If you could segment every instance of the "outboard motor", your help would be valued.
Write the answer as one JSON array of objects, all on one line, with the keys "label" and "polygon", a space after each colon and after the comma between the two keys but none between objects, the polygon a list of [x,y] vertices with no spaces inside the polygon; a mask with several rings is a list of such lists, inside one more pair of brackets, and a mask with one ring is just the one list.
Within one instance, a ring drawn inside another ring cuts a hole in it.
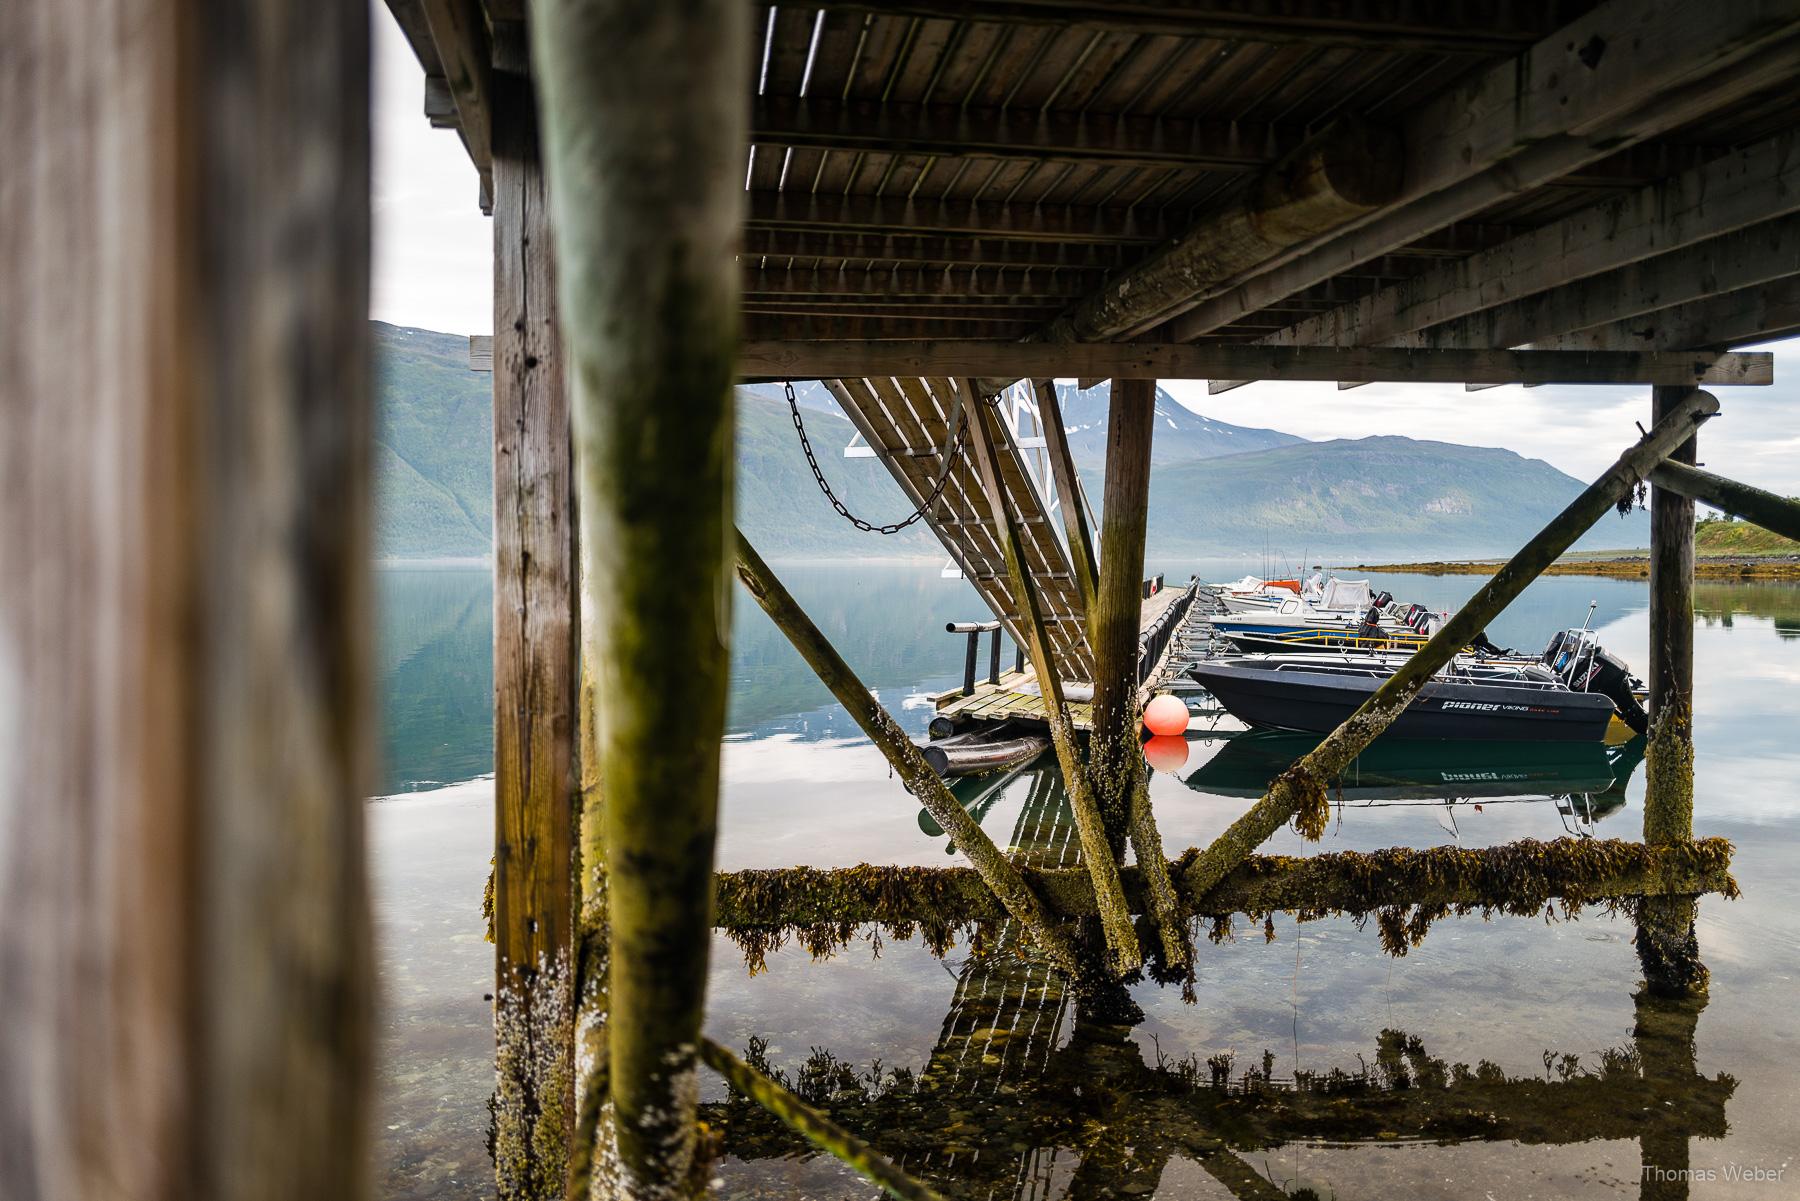
[{"label": "outboard motor", "polygon": [[1569,685],[1576,690],[1599,693],[1612,700],[1622,720],[1638,735],[1646,734],[1648,726],[1648,716],[1632,690],[1632,677],[1626,665],[1611,653],[1596,647],[1591,655],[1578,665]]}]

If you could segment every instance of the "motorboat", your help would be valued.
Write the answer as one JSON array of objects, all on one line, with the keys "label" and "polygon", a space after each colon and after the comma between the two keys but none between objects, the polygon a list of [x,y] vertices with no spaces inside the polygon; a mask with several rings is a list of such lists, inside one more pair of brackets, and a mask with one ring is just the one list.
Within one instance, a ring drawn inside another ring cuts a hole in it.
[{"label": "motorboat", "polygon": [[[1618,659],[1604,651],[1586,629],[1559,631],[1541,656],[1459,654],[1438,671],[1384,735],[1396,738],[1534,742],[1601,741],[1615,715],[1640,734],[1648,726],[1637,694],[1641,686]],[[1405,652],[1347,650],[1245,655],[1198,662],[1188,672],[1231,714],[1253,727],[1316,733],[1332,732],[1407,661]]]},{"label": "motorboat", "polygon": [[1287,579],[1269,580],[1247,575],[1239,580],[1228,583],[1206,585],[1228,613],[1259,612],[1277,608],[1287,599],[1299,596],[1301,592],[1300,581]]},{"label": "motorboat", "polygon": [[1318,644],[1339,645],[1346,639],[1388,639],[1406,643],[1420,641],[1434,631],[1443,616],[1426,614],[1421,606],[1396,607],[1389,592],[1372,593],[1369,582],[1331,579],[1317,602],[1296,595],[1283,598],[1277,606],[1262,611],[1228,613],[1212,618],[1213,631],[1242,649],[1266,649],[1272,644],[1298,639]]}]

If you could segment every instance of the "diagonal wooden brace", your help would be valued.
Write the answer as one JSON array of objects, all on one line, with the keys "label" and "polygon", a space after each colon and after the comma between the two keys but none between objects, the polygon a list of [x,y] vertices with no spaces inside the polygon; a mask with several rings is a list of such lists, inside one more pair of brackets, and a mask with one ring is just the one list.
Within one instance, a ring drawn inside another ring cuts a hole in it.
[{"label": "diagonal wooden brace", "polygon": [[1405,710],[1427,682],[1607,511],[1628,498],[1653,469],[1689,439],[1702,422],[1718,412],[1718,401],[1706,392],[1696,392],[1667,415],[1507,562],[1446,624],[1326,739],[1273,781],[1268,792],[1188,866],[1181,883],[1190,896],[1207,892],[1296,814],[1309,815],[1310,838],[1323,832],[1327,782],[1338,775]]},{"label": "diagonal wooden brace", "polygon": [[888,760],[908,790],[956,844],[1008,912],[1025,927],[1051,960],[1064,971],[1074,975],[1080,967],[1073,945],[1020,873],[949,791],[918,750],[805,613],[739,529],[736,533],[737,571],[740,581]]}]

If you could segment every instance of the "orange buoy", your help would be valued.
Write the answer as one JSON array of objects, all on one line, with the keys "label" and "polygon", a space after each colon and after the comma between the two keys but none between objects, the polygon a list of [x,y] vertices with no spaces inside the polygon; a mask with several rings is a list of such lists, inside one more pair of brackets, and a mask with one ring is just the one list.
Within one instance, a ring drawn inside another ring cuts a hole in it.
[{"label": "orange buoy", "polygon": [[1174,775],[1185,763],[1188,756],[1188,744],[1184,737],[1169,735],[1159,735],[1148,739],[1144,745],[1144,751],[1148,764],[1154,770]]},{"label": "orange buoy", "polygon": [[1188,708],[1180,699],[1172,695],[1162,694],[1152,699],[1145,708],[1143,715],[1143,725],[1152,735],[1180,735],[1187,729],[1189,718]]}]

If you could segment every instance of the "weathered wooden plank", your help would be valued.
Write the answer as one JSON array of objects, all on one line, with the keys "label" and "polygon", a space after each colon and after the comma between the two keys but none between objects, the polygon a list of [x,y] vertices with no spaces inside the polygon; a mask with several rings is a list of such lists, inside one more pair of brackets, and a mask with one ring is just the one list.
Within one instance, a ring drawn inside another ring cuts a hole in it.
[{"label": "weathered wooden plank", "polygon": [[495,72],[491,90],[495,187],[494,242],[494,684],[496,1030],[497,1058],[495,1129],[497,1184],[502,1198],[545,1198],[560,1188],[568,1170],[567,1143],[573,1116],[573,1034],[578,692],[576,531],[569,392],[556,304],[555,262],[531,81],[513,72]]},{"label": "weathered wooden plank", "polygon": [[1093,613],[1098,583],[1098,570],[1092,533],[1087,523],[1080,478],[1074,463],[1054,379],[1036,379],[1032,382],[1055,481],[1073,569],[1085,612]]},{"label": "weathered wooden plank", "polygon": [[[891,304],[909,303],[915,298],[961,301],[972,312],[978,300],[1024,306],[1033,301],[1054,304],[1082,294],[1097,278],[1099,273],[990,267],[790,268],[782,264],[746,268],[742,284],[745,295],[767,305],[776,297],[802,299],[804,303],[830,305],[843,300],[880,301]],[[988,303],[984,310],[996,316],[995,303]]]},{"label": "weathered wooden plank", "polygon": [[762,265],[765,260],[815,262],[954,264],[1103,272],[1117,268],[1131,247],[1098,243],[1012,241],[973,236],[952,236],[912,233],[839,232],[750,228],[745,230],[739,261]]},{"label": "weathered wooden plank", "polygon": [[946,341],[746,342],[740,354],[739,372],[746,380],[938,375],[949,372],[1004,379],[1090,375],[1109,378],[1346,380],[1420,382],[1559,383],[1662,383],[1718,386],[1767,384],[1773,381],[1773,357],[1765,353],[1410,349],[1371,347],[1281,347],[1136,343],[1038,344]]},{"label": "weathered wooden plank", "polygon": [[159,1201],[296,1201],[369,1196],[372,975],[364,811],[375,780],[370,631],[369,9],[349,0],[231,5],[205,0],[73,0],[0,6],[0,131],[13,158],[0,173],[0,306],[10,327],[0,342],[0,553],[0,902],[0,1197],[49,1201],[104,1195]]},{"label": "weathered wooden plank", "polygon": [[415,0],[425,19],[442,68],[442,75],[455,106],[456,122],[473,165],[485,179],[491,173],[494,111],[493,106],[492,53],[487,22],[478,0]]},{"label": "weathered wooden plank", "polygon": [[1800,540],[1800,502],[1687,465],[1682,461],[1671,460],[1660,465],[1650,474],[1650,483],[1666,492],[1701,502],[1732,516],[1743,519],[1791,539]]},{"label": "weathered wooden plank", "polygon": [[1169,229],[1161,215],[1116,207],[1009,204],[999,201],[812,193],[752,191],[746,220],[751,227],[843,233],[870,231],[976,236],[1029,241],[1152,244],[1169,235]]}]

